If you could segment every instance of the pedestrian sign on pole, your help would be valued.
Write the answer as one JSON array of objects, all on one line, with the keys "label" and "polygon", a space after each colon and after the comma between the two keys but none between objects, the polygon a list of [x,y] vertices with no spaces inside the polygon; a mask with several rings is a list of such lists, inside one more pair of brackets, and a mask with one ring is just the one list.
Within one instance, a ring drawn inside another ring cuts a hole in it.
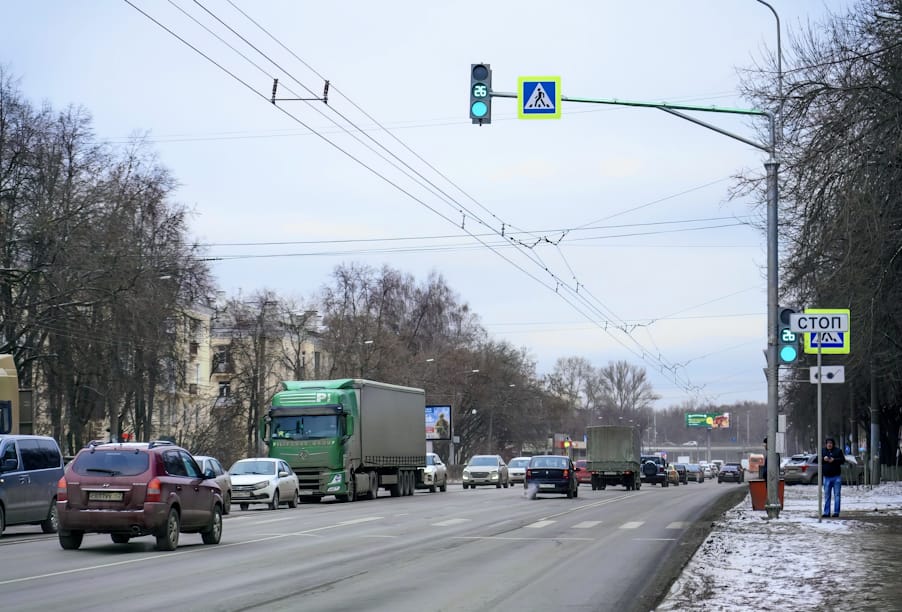
[{"label": "pedestrian sign on pole", "polygon": [[827,331],[821,331],[810,333],[803,333],[804,343],[804,353],[809,354],[816,354],[819,350],[823,354],[850,354],[850,309],[805,309],[804,315],[796,315],[801,318],[810,315],[846,315],[841,317],[842,327],[846,327],[846,331],[835,331],[834,327]]},{"label": "pedestrian sign on pole", "polygon": [[559,119],[561,115],[561,76],[543,76],[541,77],[518,77],[518,118],[523,119]]}]

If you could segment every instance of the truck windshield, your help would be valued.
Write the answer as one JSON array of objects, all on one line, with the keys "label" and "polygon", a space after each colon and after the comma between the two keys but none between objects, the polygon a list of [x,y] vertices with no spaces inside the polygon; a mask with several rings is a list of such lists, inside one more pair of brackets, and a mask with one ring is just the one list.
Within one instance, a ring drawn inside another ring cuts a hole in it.
[{"label": "truck windshield", "polygon": [[312,439],[333,438],[339,435],[338,415],[305,415],[303,416],[281,416],[273,418],[271,425],[272,429],[272,438],[277,439],[306,440]]}]

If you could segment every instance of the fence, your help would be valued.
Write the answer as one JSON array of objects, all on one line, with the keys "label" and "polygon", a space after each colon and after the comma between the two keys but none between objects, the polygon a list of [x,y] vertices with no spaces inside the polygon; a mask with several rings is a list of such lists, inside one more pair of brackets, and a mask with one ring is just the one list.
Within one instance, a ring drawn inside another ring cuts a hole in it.
[{"label": "fence", "polygon": [[882,482],[895,481],[902,481],[902,465],[895,464],[897,465],[880,465],[880,479]]}]

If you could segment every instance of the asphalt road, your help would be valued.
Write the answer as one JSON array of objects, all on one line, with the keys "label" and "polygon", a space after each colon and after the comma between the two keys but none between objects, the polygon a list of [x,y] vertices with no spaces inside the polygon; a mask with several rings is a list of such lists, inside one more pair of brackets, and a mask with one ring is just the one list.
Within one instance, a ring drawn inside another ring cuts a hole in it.
[{"label": "asphalt road", "polygon": [[527,499],[521,486],[506,489],[484,488],[465,490],[452,484],[446,493],[417,492],[415,496],[346,503],[330,502],[273,511],[254,507],[225,516],[222,541],[216,546],[203,545],[198,534],[183,534],[176,552],[156,552],[150,536],[122,545],[112,543],[108,535],[86,535],[80,551],[63,551],[55,538],[30,527],[10,527],[0,540],[3,561],[0,580],[3,608],[13,610],[77,610],[116,607],[129,610],[151,610],[169,606],[179,610],[359,610],[412,611],[652,610],[709,530],[713,515],[736,503],[747,487],[711,481],[664,488],[645,485],[633,493],[619,488],[595,491],[583,484],[576,499],[554,496]]}]

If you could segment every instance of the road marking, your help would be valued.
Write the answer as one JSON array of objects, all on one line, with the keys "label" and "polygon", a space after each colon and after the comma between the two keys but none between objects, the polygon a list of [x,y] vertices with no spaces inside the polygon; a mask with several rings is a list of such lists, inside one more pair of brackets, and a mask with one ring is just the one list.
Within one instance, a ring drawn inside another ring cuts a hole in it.
[{"label": "road marking", "polygon": [[586,529],[594,527],[601,523],[601,521],[584,521],[572,526],[572,528],[577,529]]},{"label": "road marking", "polygon": [[374,517],[363,517],[358,519],[354,519],[340,522],[339,525],[348,525],[368,522],[383,519],[383,517],[372,516]]},{"label": "road marking", "polygon": [[399,536],[393,535],[379,535],[373,534],[375,535],[363,535],[358,537],[365,538],[395,538]]},{"label": "road marking", "polygon": [[288,517],[276,518],[265,520],[263,520],[252,523],[254,525],[261,525],[269,523],[279,522],[289,520],[297,520],[297,516],[290,516]]},{"label": "road marking", "polygon": [[441,527],[450,526],[462,523],[470,522],[472,519],[458,518],[453,518],[447,520],[432,524],[432,526]]},{"label": "road marking", "polygon": [[631,522],[627,522],[620,526],[620,529],[635,529],[641,527],[644,523],[644,521],[635,521]]},{"label": "road marking", "polygon": [[555,523],[555,521],[547,520],[541,520],[525,526],[523,527],[528,528],[543,528],[547,526],[551,525]]},{"label": "road marking", "polygon": [[596,541],[595,538],[558,537],[514,537],[492,536],[455,536],[450,539],[479,540],[512,541],[579,541],[592,542]]},{"label": "road marking", "polygon": [[687,528],[690,524],[689,522],[681,521],[676,521],[667,525],[666,529],[683,529]]},{"label": "road marking", "polygon": [[633,538],[634,541],[676,541],[676,538]]}]

